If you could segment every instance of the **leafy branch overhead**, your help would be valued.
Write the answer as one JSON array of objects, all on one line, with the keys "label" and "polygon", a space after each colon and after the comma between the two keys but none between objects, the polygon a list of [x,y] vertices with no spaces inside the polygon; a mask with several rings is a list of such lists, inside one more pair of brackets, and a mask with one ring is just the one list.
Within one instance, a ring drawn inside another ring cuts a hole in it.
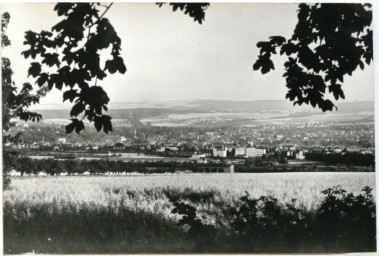
[{"label": "leafy branch overhead", "polygon": [[[187,14],[196,21],[200,24],[205,20],[205,12],[209,6],[211,4],[207,3],[169,3],[169,5],[173,7],[172,8],[174,12],[179,9],[185,13],[183,14]],[[157,4],[160,8],[164,3],[157,3]]]},{"label": "leafy branch overhead", "polygon": [[335,106],[333,102],[325,97],[328,93],[333,95],[336,100],[345,98],[342,86],[346,75],[350,75],[359,67],[364,70],[365,62],[368,66],[373,59],[373,43],[372,38],[373,34],[371,29],[372,15],[371,5],[367,4],[300,4],[298,12],[298,22],[291,38],[287,39],[280,36],[271,36],[268,41],[260,42],[256,46],[261,49],[258,58],[253,66],[253,70],[260,70],[264,74],[275,68],[271,56],[278,53],[285,54],[288,58],[284,65],[287,90],[286,98],[298,105],[309,104],[315,107],[317,106],[324,111],[331,111]]},{"label": "leafy branch overhead", "polygon": [[[38,93],[46,93],[55,87],[59,90],[67,88],[63,95],[63,101],[75,102],[70,113],[72,118],[70,124],[66,126],[66,132],[70,133],[74,130],[78,133],[85,128],[82,120],[86,119],[94,124],[98,131],[102,130],[107,133],[112,130],[111,117],[102,113],[108,110],[107,106],[109,99],[106,92],[97,84],[97,80],[102,80],[109,74],[119,73],[124,74],[126,69],[123,59],[120,54],[121,50],[121,41],[112,25],[104,16],[113,3],[105,5],[98,3],[57,3],[54,9],[58,15],[65,18],[52,27],[51,31],[42,31],[38,33],[31,31],[26,31],[24,44],[30,48],[22,52],[25,58],[41,59],[41,61],[32,62],[28,71],[28,76],[32,76],[39,87]],[[100,56],[100,51],[110,49],[110,58],[104,61]]]}]

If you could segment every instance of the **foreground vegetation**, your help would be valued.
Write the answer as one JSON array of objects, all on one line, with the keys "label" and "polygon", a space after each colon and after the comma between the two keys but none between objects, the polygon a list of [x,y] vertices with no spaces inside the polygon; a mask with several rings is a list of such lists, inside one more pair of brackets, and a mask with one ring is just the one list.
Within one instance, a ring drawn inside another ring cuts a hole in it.
[{"label": "foreground vegetation", "polygon": [[[36,177],[13,178],[10,189],[4,192],[4,253],[21,253],[34,251],[41,253],[131,253],[143,252],[148,253],[231,252],[326,252],[375,251],[375,205],[371,190],[366,186],[375,187],[375,175],[371,173],[289,173],[285,174],[218,174],[162,175],[122,177]],[[354,194],[347,193],[341,187]]]}]

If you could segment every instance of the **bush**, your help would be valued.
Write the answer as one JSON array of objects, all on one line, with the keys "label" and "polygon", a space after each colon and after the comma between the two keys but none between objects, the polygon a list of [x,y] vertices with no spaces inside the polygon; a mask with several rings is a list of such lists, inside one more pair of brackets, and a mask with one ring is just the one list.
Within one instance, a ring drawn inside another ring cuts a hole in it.
[{"label": "bush", "polygon": [[[355,196],[351,193],[347,193],[341,187],[337,186],[321,192],[326,196],[319,208],[314,212],[295,206],[295,199],[291,204],[281,205],[276,198],[269,196],[263,196],[257,199],[251,198],[248,193],[239,199],[238,205],[229,212],[233,215],[231,223],[232,233],[226,240],[229,245],[229,250],[233,252],[256,253],[288,253],[315,252],[319,253],[342,252],[367,252],[376,250],[376,219],[375,204],[372,194],[372,189],[368,187],[363,188],[363,194]],[[207,241],[207,246],[211,247],[215,245],[214,240],[210,239],[207,232],[217,233],[215,229],[204,224],[196,216],[196,208],[181,202],[174,202],[174,208],[173,213],[177,213],[183,216],[179,223],[189,225],[188,234],[201,242]]]},{"label": "bush", "polygon": [[372,194],[372,189],[368,187],[363,188],[363,194],[355,196],[351,193],[348,193],[339,186],[322,191],[326,196],[316,215],[316,223],[315,238],[326,247],[326,250],[331,252],[338,251],[361,252],[369,250],[372,251],[376,249],[376,218],[375,203]]},{"label": "bush", "polygon": [[217,237],[216,229],[213,225],[204,224],[201,219],[198,218],[196,212],[197,212],[196,208],[187,204],[183,202],[173,202],[174,208],[171,213],[176,213],[183,216],[178,223],[179,226],[187,227],[187,239],[195,244],[192,253],[198,253],[200,252],[205,253],[214,251],[218,247],[214,245],[216,245]]},{"label": "bush", "polygon": [[295,201],[285,207],[279,204],[278,200],[270,196],[263,196],[258,199],[252,199],[248,193],[240,199],[241,206],[233,210],[234,220],[231,225],[235,232],[234,239],[236,245],[236,251],[241,252],[298,252],[302,247],[306,248],[309,240],[310,228],[309,223],[310,213],[303,209],[299,209],[294,206]]}]

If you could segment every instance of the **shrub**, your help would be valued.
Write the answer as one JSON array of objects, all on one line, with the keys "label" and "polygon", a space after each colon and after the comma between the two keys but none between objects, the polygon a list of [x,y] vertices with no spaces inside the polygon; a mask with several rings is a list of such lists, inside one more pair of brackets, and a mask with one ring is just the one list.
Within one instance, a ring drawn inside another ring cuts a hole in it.
[{"label": "shrub", "polygon": [[176,201],[177,202],[172,202],[174,207],[171,213],[175,213],[180,215],[183,217],[178,221],[178,226],[181,226],[187,229],[187,234],[186,238],[194,244],[192,253],[205,253],[210,252],[219,251],[218,245],[219,237],[219,233],[213,225],[205,224],[203,222],[197,215],[197,209],[194,207],[184,202]]},{"label": "shrub", "polygon": [[315,238],[322,244],[326,246],[326,250],[331,252],[338,251],[361,252],[369,250],[372,251],[376,249],[376,220],[375,203],[372,194],[372,189],[367,186],[363,188],[363,194],[355,196],[351,193],[348,193],[339,186],[325,190],[322,192],[326,197],[317,211],[315,223],[316,223]]},{"label": "shrub", "polygon": [[270,196],[263,196],[257,199],[252,199],[248,193],[240,199],[240,207],[234,209],[233,213],[234,217],[234,221],[232,221],[231,225],[235,232],[235,238],[236,250],[243,252],[286,252],[288,251],[297,252],[295,247],[300,248],[306,245],[309,237],[309,213],[304,209],[299,209],[294,206],[294,201],[285,207],[279,204],[278,200]]},{"label": "shrub", "polygon": [[[356,196],[347,192],[338,186],[322,191],[325,197],[320,206],[315,212],[310,211],[295,205],[295,200],[285,205],[280,204],[277,199],[271,196],[263,196],[257,199],[253,198],[247,193],[237,202],[237,206],[231,209],[229,213],[233,216],[231,223],[232,235],[223,239],[230,245],[223,248],[235,252],[274,253],[329,252],[362,252],[375,251],[376,247],[375,203],[372,194],[372,189],[368,187],[363,188],[363,193]],[[201,252],[205,252],[216,246],[217,230],[213,226],[205,225],[196,215],[196,208],[188,204],[176,201],[172,212],[183,216],[178,225],[189,225],[188,236],[190,240],[194,240],[200,245]]]}]

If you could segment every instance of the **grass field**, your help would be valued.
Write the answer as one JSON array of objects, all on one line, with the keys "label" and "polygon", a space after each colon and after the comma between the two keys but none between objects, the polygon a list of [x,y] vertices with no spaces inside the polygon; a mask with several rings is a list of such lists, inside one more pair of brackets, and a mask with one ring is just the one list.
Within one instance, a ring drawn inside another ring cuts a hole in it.
[{"label": "grass field", "polygon": [[[132,176],[56,177],[13,177],[11,187],[3,193],[5,234],[4,252],[13,253],[20,253],[29,251],[59,253],[114,252],[192,252],[183,234],[175,227],[180,216],[171,213],[173,206],[169,199],[181,199],[196,207],[200,219],[219,228],[228,229],[229,217],[226,210],[237,203],[247,190],[255,199],[261,196],[273,196],[283,205],[296,199],[295,205],[311,212],[318,207],[323,199],[322,190],[339,185],[347,191],[357,194],[366,186],[374,188],[373,194],[375,195],[375,173],[266,173],[264,174],[187,174]],[[106,235],[101,233],[105,229],[112,238],[107,237],[107,244],[99,243]],[[76,237],[76,242],[66,242],[68,236]],[[43,235],[42,242],[30,233]],[[97,234],[93,237],[82,238],[88,234]],[[117,237],[122,238],[122,247]],[[129,236],[128,243],[124,238]],[[81,225],[79,231],[77,225]]]},{"label": "grass field", "polygon": [[321,191],[334,186],[339,185],[349,192],[358,193],[366,185],[375,189],[375,173],[262,173],[240,174],[174,174],[162,175],[126,176],[54,177],[35,177],[13,178],[11,188],[3,193],[4,201],[9,203],[26,202],[31,205],[38,203],[46,203],[57,201],[64,203],[92,203],[104,205],[110,202],[117,202],[124,199],[132,207],[139,207],[153,210],[168,211],[165,206],[168,200],[164,193],[171,190],[182,195],[185,191],[202,192],[214,192],[214,201],[231,202],[241,197],[247,191],[254,197],[266,195],[272,195],[284,203],[295,199],[309,209],[317,207],[322,198]]}]

